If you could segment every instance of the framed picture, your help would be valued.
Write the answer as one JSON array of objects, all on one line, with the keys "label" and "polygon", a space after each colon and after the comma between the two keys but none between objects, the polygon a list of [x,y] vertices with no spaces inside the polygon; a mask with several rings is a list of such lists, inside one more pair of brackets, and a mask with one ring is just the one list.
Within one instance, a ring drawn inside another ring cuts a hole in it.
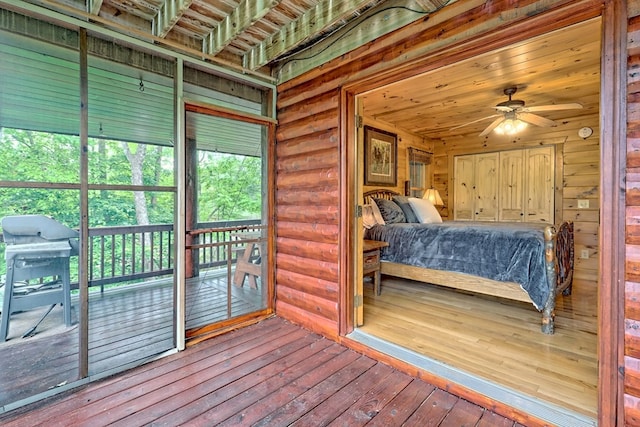
[{"label": "framed picture", "polygon": [[366,126],[364,130],[364,185],[396,186],[397,182],[397,135],[392,133]]}]

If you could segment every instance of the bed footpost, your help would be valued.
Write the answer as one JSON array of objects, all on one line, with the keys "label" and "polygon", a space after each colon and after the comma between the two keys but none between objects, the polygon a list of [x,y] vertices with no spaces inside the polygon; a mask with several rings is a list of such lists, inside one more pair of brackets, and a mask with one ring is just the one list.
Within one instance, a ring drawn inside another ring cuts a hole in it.
[{"label": "bed footpost", "polygon": [[554,328],[555,307],[556,291],[556,270],[555,266],[556,262],[556,251],[555,246],[557,233],[554,226],[547,226],[544,233],[545,245],[545,261],[548,287],[549,289],[549,295],[547,300],[544,305],[542,313],[542,324],[541,329],[544,334],[554,334]]}]

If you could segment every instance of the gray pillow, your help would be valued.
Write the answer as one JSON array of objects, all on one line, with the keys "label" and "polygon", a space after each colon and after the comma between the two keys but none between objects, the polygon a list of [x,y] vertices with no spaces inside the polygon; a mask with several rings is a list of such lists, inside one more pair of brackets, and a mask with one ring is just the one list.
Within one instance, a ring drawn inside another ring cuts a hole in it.
[{"label": "gray pillow", "polygon": [[406,222],[406,218],[401,208],[397,204],[390,200],[376,198],[375,201],[386,224],[401,223]]},{"label": "gray pillow", "polygon": [[406,219],[406,223],[418,223],[420,222],[417,217],[413,209],[410,204],[407,196],[393,196],[393,201],[400,207],[404,214]]}]

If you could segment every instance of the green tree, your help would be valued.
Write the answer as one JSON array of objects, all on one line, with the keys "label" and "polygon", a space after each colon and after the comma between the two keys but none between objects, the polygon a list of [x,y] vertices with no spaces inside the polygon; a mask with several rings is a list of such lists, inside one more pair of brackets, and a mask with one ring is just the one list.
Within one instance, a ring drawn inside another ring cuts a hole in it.
[{"label": "green tree", "polygon": [[199,213],[199,221],[205,222],[211,221],[260,218],[262,203],[261,191],[262,173],[261,158],[208,152],[203,152],[199,160],[199,193],[198,197]]}]

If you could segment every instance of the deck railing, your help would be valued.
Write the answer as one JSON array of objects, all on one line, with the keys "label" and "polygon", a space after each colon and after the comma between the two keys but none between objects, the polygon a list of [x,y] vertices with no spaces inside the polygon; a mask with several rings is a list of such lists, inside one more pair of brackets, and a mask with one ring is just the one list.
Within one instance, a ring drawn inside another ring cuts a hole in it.
[{"label": "deck railing", "polygon": [[[161,224],[157,225],[104,227],[89,229],[89,287],[99,286],[103,291],[105,285],[125,283],[143,279],[173,274],[175,256],[174,251],[174,235],[173,224]],[[256,231],[263,228],[258,220],[240,220],[203,223],[198,224],[197,243],[199,249],[194,252],[197,256],[197,265],[199,269],[205,269],[226,266],[228,262],[235,263],[236,252],[225,249],[237,243],[231,239],[231,234],[240,231]],[[77,277],[72,286],[77,288]],[[230,252],[232,259],[228,260]]]},{"label": "deck railing", "polygon": [[[105,286],[121,284],[136,283],[144,279],[165,276],[173,274],[175,257],[174,250],[174,228],[171,224],[125,226],[89,228],[89,260],[88,277],[89,287],[99,287],[102,292]],[[196,232],[190,233],[193,238],[193,254],[197,259],[195,266],[199,270],[223,267],[236,263],[237,251],[231,250],[238,245],[238,241],[233,239],[234,234],[240,232],[253,232],[266,228],[257,220],[239,220],[211,222],[198,224]],[[77,257],[72,257],[71,262],[71,289],[78,289],[78,270]],[[0,233],[0,254],[5,252],[5,244]],[[0,261],[0,275],[5,275],[6,264]],[[0,285],[5,280],[1,278]]]}]

